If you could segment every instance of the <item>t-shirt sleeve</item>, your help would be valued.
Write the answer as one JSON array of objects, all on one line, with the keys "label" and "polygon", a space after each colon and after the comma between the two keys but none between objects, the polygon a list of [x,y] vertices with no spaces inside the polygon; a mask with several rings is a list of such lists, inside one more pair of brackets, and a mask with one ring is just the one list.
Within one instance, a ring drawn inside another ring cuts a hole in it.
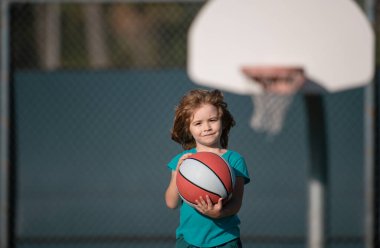
[{"label": "t-shirt sleeve", "polygon": [[180,158],[183,154],[181,153],[177,155],[167,164],[167,167],[172,170],[175,170],[177,166],[178,162]]},{"label": "t-shirt sleeve", "polygon": [[243,177],[244,179],[244,183],[246,184],[250,182],[250,178],[246,163],[244,158],[240,156],[240,157],[235,160],[232,166],[234,170],[235,176],[238,177]]}]

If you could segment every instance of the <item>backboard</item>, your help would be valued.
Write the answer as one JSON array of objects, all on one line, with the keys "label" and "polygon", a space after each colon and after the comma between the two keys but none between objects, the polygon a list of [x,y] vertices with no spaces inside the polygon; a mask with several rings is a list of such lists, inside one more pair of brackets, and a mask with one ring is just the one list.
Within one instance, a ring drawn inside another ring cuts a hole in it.
[{"label": "backboard", "polygon": [[374,33],[367,19],[355,2],[350,0],[209,0],[201,10],[191,26],[188,39],[188,74],[195,83],[236,93],[249,95],[258,94],[263,91],[263,87],[242,72],[244,67],[291,67],[302,68],[307,79],[320,87],[307,87],[302,89],[313,91],[325,90],[329,92],[335,92],[362,86],[371,81],[374,73]]}]

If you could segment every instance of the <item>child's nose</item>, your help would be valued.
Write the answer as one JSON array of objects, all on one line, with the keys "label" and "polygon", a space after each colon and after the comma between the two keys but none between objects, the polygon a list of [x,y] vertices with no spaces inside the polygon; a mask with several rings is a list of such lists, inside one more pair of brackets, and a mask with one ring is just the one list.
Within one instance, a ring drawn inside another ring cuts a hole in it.
[{"label": "child's nose", "polygon": [[206,131],[211,129],[211,125],[207,123],[206,123],[204,127],[204,128]]}]

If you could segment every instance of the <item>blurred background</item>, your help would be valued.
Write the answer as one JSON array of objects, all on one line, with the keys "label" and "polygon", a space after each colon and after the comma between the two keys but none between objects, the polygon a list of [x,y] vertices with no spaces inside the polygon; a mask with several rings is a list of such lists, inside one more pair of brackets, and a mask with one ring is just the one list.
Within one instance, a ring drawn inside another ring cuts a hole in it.
[{"label": "blurred background", "polygon": [[[174,155],[181,151],[181,147],[169,139],[176,104],[187,91],[199,87],[191,82],[186,73],[186,49],[188,28],[205,1],[98,1],[94,3],[75,1],[26,1],[9,1],[10,39],[9,55],[10,59],[10,100],[12,128],[10,135],[11,174],[10,178],[12,207],[10,217],[13,245],[20,248],[97,247],[174,247],[179,211],[165,208],[164,193],[170,178],[170,170],[165,166]],[[255,132],[248,126],[253,109],[250,97],[225,93],[225,98],[237,122],[231,133],[229,148],[242,154],[246,159],[252,182],[246,186],[243,206],[240,212],[242,239],[245,247],[296,248],[307,247],[307,186],[310,163],[306,112],[303,95],[296,95],[288,112],[282,132],[275,136]],[[328,160],[327,225],[326,233],[327,247],[365,248],[365,191],[364,187],[365,141],[365,88],[358,88],[339,93],[323,95],[326,111]],[[373,18],[374,28],[378,34],[377,18]],[[358,5],[364,9],[364,1],[358,1]],[[375,90],[376,107],[378,90],[376,85]],[[378,238],[379,230],[377,226],[375,232]]]}]

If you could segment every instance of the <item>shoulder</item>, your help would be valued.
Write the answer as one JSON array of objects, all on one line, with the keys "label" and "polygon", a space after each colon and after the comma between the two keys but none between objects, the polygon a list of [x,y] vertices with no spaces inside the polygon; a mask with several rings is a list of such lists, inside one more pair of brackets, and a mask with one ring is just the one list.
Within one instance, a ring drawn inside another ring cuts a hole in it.
[{"label": "shoulder", "polygon": [[245,164],[245,160],[243,156],[237,152],[232,150],[227,150],[227,152],[222,156],[230,163],[234,163],[239,161],[243,161]]},{"label": "shoulder", "polygon": [[191,150],[186,150],[176,155],[171,159],[167,165],[171,170],[175,170],[177,166],[179,159],[185,154],[190,153],[194,153],[197,151],[194,149],[189,149]]},{"label": "shoulder", "polygon": [[239,176],[244,177],[245,181],[245,183],[248,183],[250,180],[250,178],[246,162],[243,156],[237,152],[236,151],[228,150],[222,157],[226,160],[233,169],[235,173],[236,176]]}]

